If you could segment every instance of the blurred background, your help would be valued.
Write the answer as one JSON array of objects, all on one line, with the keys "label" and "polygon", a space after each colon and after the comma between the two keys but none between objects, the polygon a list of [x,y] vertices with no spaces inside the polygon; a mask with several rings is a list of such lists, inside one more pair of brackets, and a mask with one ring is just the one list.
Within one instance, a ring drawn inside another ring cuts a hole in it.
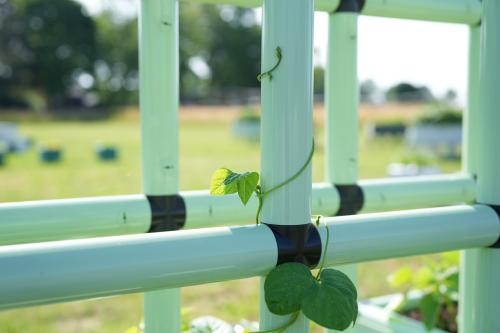
[{"label": "blurred background", "polygon": [[[0,202],[136,193],[140,192],[140,156],[138,95],[137,2],[133,0],[0,0]],[[466,87],[468,32],[466,26],[362,17],[359,21],[360,145],[360,178],[400,177],[460,171],[462,110],[466,102]],[[255,76],[260,72],[261,11],[227,6],[203,5],[180,2],[180,139],[181,186],[183,190],[208,188],[211,173],[221,165],[238,171],[259,170],[260,85]],[[0,312],[0,333],[85,332],[123,332],[142,318],[141,294],[114,298]],[[258,316],[258,285],[254,279],[183,288],[185,318],[209,314],[234,323],[242,319],[256,320]],[[328,30],[328,16],[318,12],[315,17],[314,84],[315,103],[314,112],[315,134],[318,148],[313,161],[313,177],[316,182],[323,180],[324,71]],[[400,267],[421,268],[430,259],[418,257],[363,264],[359,265],[361,298],[384,294],[402,290],[388,284],[387,278]]]}]

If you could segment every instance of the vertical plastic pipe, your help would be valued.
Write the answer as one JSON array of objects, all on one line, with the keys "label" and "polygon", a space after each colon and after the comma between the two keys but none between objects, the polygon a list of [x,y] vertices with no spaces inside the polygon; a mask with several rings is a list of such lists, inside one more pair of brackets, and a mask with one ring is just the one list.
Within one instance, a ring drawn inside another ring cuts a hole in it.
[{"label": "vertical plastic pipe", "polygon": [[[480,33],[481,27],[479,25],[470,27],[469,36],[468,90],[467,108],[464,113],[463,121],[463,125],[462,163],[462,171],[476,178],[477,174],[478,153],[480,148],[478,142],[479,126],[479,75],[480,53]],[[474,280],[476,276],[476,259],[480,251],[479,249],[461,250],[460,277],[460,285],[459,290],[460,294],[459,305],[458,326],[461,333],[471,332],[472,327],[469,326],[473,322],[469,316],[473,313],[473,307],[471,293],[474,290],[470,286],[474,285]]]},{"label": "vertical plastic pipe", "polygon": [[[483,17],[481,25],[480,68],[480,90],[478,135],[479,141],[479,150],[477,170],[478,181],[477,202],[500,207],[500,177],[497,173],[500,169],[500,132],[498,127],[500,123],[500,114],[499,110],[500,100],[500,22],[497,17],[500,12],[500,2],[496,0],[483,0]],[[461,332],[478,332],[491,333],[500,332],[500,317],[498,313],[498,301],[500,297],[500,248],[480,248],[471,253],[466,262],[467,278],[463,286],[465,291],[463,294],[467,312],[462,312]]]},{"label": "vertical plastic pipe", "polygon": [[[178,68],[179,64],[178,47],[178,0],[142,0],[141,7],[139,28],[140,36],[139,57],[140,65],[140,98],[143,192],[147,195],[165,195],[174,194],[178,192],[178,83]],[[149,292],[144,294],[145,326],[145,333],[180,332],[180,289],[175,289],[161,291]]]},{"label": "vertical plastic pipe", "polygon": [[463,127],[464,137],[462,148],[462,168],[463,172],[475,177],[477,173],[478,153],[479,149],[478,140],[479,106],[479,96],[480,92],[479,85],[480,44],[480,35],[481,25],[470,27],[469,34],[469,49],[468,78],[468,90],[467,107],[464,113]]},{"label": "vertical plastic pipe", "polygon": [[[325,162],[326,180],[332,184],[351,185],[356,184],[358,180],[358,107],[359,99],[357,75],[357,31],[358,13],[350,11],[330,12],[329,19],[328,51],[326,77],[326,88],[325,92],[326,102]],[[339,267],[354,283],[357,278],[357,264]],[[350,328],[345,332],[353,332],[354,328]],[[324,330],[331,333],[338,331]]]},{"label": "vertical plastic pipe", "polygon": [[330,13],[329,22],[328,53],[325,88],[326,110],[326,142],[327,148],[325,152],[326,156],[326,174],[327,180],[340,184],[355,184],[358,179],[358,106],[357,57],[357,22],[358,14],[353,12]]},{"label": "vertical plastic pipe", "polygon": [[[265,76],[262,80],[262,109],[261,164],[262,186],[264,191],[290,178],[305,164],[311,151],[312,145],[312,48],[314,9],[314,1],[294,0],[264,0],[263,13],[262,72],[266,72],[278,63],[276,50],[279,46],[282,51],[282,60],[272,73],[272,79]],[[264,223],[295,225],[309,223],[311,211],[311,164],[295,180],[265,197],[261,219]],[[261,305],[260,330],[268,330],[280,326],[289,320],[289,316],[276,316],[269,312],[261,290]],[[299,320],[283,332],[290,333],[309,333],[309,322],[301,314]],[[260,283],[263,290],[264,277]]]}]

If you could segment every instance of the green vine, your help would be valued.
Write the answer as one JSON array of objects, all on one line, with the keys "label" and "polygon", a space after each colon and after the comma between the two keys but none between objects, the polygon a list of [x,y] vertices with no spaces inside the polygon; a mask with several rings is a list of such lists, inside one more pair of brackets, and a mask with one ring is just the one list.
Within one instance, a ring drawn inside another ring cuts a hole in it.
[{"label": "green vine", "polygon": [[[341,331],[354,324],[358,314],[357,293],[355,286],[345,274],[337,270],[324,267],[330,236],[330,230],[326,225],[326,239],[320,264],[316,276],[313,276],[309,268],[305,264],[292,262],[279,265],[272,270],[266,278],[264,285],[265,302],[270,312],[277,315],[292,315],[286,323],[278,327],[252,333],[281,333],[296,322],[299,317],[300,311],[309,319],[326,328]],[[260,175],[256,172],[236,173],[226,168],[222,168],[215,171],[212,177],[210,191],[211,195],[223,195],[237,193],[245,206],[254,193],[258,200],[258,206],[256,216],[256,223],[260,224],[260,215],[263,205],[264,199],[268,194],[285,186],[298,178],[311,163],[315,148],[313,139],[311,150],[306,161],[300,169],[288,179],[267,190],[263,190],[259,183]],[[315,224],[319,226],[321,216],[315,216]]]},{"label": "green vine", "polygon": [[277,58],[278,59],[276,64],[269,70],[258,75],[257,78],[259,82],[261,82],[263,78],[268,77],[270,81],[272,80],[273,76],[272,77],[272,72],[277,69],[277,68],[280,64],[282,60],[282,49],[278,46],[275,51],[275,54]]},{"label": "green vine", "polygon": [[258,200],[258,208],[256,214],[256,224],[260,224],[260,215],[263,205],[264,197],[273,192],[285,186],[300,176],[311,163],[315,148],[314,139],[313,141],[310,153],[305,163],[294,175],[275,186],[267,190],[263,190],[259,184],[260,175],[256,172],[247,172],[240,174],[226,168],[221,168],[215,171],[212,176],[210,190],[210,195],[224,195],[238,193],[240,199],[245,206],[254,192]]},{"label": "green vine", "polygon": [[272,192],[281,188],[285,186],[293,181],[300,176],[305,169],[311,164],[312,158],[314,154],[315,148],[315,144],[313,139],[313,141],[310,153],[306,161],[302,167],[293,175],[289,178],[268,190],[267,191],[263,191],[260,185],[257,185],[255,190],[256,196],[258,199],[258,207],[256,215],[256,224],[259,224],[261,209],[262,211],[264,197]]}]

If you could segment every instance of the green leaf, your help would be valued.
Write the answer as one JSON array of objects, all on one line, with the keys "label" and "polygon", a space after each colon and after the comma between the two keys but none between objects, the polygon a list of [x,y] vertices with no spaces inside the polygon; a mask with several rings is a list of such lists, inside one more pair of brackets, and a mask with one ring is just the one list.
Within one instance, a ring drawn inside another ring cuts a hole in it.
[{"label": "green leaf", "polygon": [[459,251],[452,251],[454,252],[449,252],[441,253],[441,257],[443,262],[446,267],[455,265],[459,265],[460,262]]},{"label": "green leaf", "polygon": [[422,315],[424,324],[427,330],[432,330],[435,326],[438,318],[440,307],[440,303],[437,299],[433,294],[426,294],[421,300],[419,305]]},{"label": "green leaf", "polygon": [[275,314],[280,315],[285,315],[293,313],[300,310],[305,292],[314,285],[315,280],[307,266],[299,263],[284,263],[274,268],[266,278],[264,286],[265,296],[265,301],[270,311]]},{"label": "green leaf", "polygon": [[255,191],[259,181],[259,174],[256,172],[246,172],[239,177],[237,184],[238,190],[238,194],[243,204],[246,205],[253,193]]},{"label": "green leaf", "polygon": [[446,288],[446,293],[450,294],[458,292],[459,284],[459,272],[457,271],[450,274],[448,275],[444,281],[444,284]]},{"label": "green leaf", "polygon": [[238,191],[237,181],[239,178],[239,174],[235,173],[230,170],[226,168],[220,168],[214,172],[211,179],[210,192],[211,195],[223,195],[235,193]]},{"label": "green leaf", "polygon": [[416,288],[420,289],[424,289],[428,287],[435,282],[435,275],[433,271],[428,267],[421,267],[415,274],[413,278],[413,283]]},{"label": "green leaf", "polygon": [[323,327],[335,330],[344,330],[355,323],[358,314],[357,293],[355,286],[345,274],[333,269],[329,268],[323,270],[320,276],[320,282],[315,282],[311,288],[306,291],[304,299],[302,303],[302,311],[307,317]]},{"label": "green leaf", "polygon": [[391,286],[391,287],[395,288],[404,286],[408,286],[411,283],[413,275],[412,269],[408,267],[404,267],[400,269],[395,273],[389,276],[389,282]]}]

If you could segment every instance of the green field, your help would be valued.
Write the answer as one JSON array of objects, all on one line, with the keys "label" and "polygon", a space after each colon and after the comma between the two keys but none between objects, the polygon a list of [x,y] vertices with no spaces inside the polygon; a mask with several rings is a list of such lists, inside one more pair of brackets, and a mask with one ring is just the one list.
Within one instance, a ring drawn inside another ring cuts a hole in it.
[{"label": "green field", "polygon": [[[21,133],[28,135],[38,144],[58,144],[65,150],[62,164],[44,165],[39,162],[36,149],[21,155],[10,155],[6,166],[0,169],[0,198],[2,202],[135,193],[140,193],[140,137],[138,116],[128,115],[104,121],[84,122],[62,121],[20,121]],[[180,142],[181,189],[207,189],[212,172],[219,167],[226,166],[236,171],[259,170],[259,144],[236,139],[231,135],[231,117],[215,117],[199,116],[191,111],[188,116],[181,115]],[[103,332],[119,333],[142,319],[142,295],[128,295],[120,297],[0,312],[0,333]],[[258,287],[257,278],[192,287],[183,289],[184,306],[189,308],[192,316],[211,314],[235,323],[242,318],[256,320],[258,316]],[[407,152],[401,139],[390,138],[367,140],[360,137],[360,178],[385,177],[386,167],[389,162],[398,162]],[[421,259],[411,258],[364,264],[359,265],[360,295],[365,297],[388,292],[385,276],[402,263],[417,264]],[[313,181],[321,181],[323,172],[323,127],[318,119],[315,130],[317,150],[313,160]],[[119,149],[120,157],[117,162],[105,163],[97,161],[93,149],[100,143],[115,144]],[[441,168],[447,172],[459,170],[459,161],[438,161]]]}]

